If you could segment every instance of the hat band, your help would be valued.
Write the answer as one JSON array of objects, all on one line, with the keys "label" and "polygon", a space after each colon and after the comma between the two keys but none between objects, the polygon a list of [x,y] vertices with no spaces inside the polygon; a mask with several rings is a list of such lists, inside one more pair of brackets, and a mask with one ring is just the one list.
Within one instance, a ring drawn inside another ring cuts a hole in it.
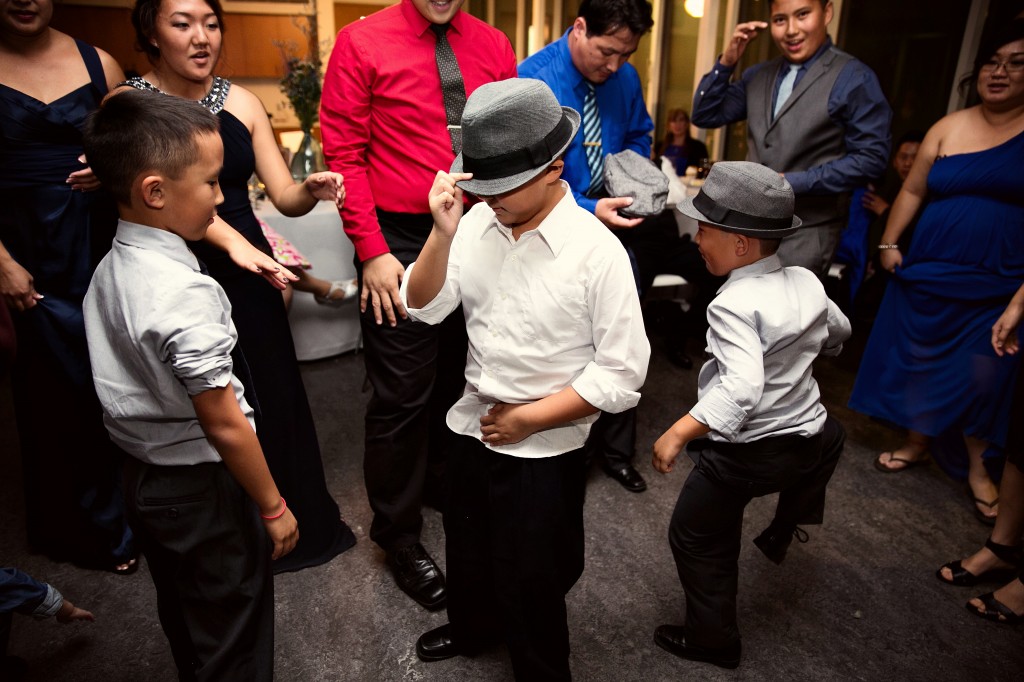
[{"label": "hat band", "polygon": [[719,224],[741,229],[756,230],[772,229],[779,230],[790,228],[792,224],[792,218],[773,218],[757,216],[725,207],[704,193],[703,189],[692,199],[692,204],[697,210],[711,221]]},{"label": "hat band", "polygon": [[555,155],[567,142],[572,132],[572,123],[563,111],[561,120],[544,138],[526,147],[492,157],[476,158],[468,155],[463,148],[463,171],[474,175],[475,180],[490,180],[510,177],[525,171],[535,169],[544,164],[550,163]]}]

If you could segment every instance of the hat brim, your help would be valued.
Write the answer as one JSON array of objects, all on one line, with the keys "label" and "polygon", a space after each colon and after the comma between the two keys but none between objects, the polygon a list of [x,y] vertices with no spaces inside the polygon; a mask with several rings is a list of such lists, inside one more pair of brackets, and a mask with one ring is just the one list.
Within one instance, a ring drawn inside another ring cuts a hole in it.
[{"label": "hat brim", "polygon": [[794,214],[790,227],[779,229],[762,229],[742,228],[716,222],[706,216],[693,206],[693,197],[687,197],[676,205],[676,209],[684,215],[697,221],[711,225],[717,228],[755,238],[776,239],[788,236],[796,232],[802,226],[802,220]]},{"label": "hat brim", "polygon": [[[563,146],[554,153],[551,158],[534,168],[507,177],[488,179],[472,179],[460,181],[456,185],[464,190],[476,195],[495,196],[509,192],[523,185],[541,173],[568,148],[577,133],[581,123],[580,114],[572,108],[563,106],[562,110],[572,126],[572,130]],[[463,173],[463,155],[460,151],[451,165],[450,173]]]}]

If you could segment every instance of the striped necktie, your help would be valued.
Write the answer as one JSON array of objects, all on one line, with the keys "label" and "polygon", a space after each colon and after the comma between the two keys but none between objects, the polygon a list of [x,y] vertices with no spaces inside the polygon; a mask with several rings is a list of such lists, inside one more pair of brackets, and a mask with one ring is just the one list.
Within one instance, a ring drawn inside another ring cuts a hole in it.
[{"label": "striped necktie", "polygon": [[435,55],[441,82],[448,129],[453,152],[457,155],[461,152],[462,144],[461,120],[467,98],[464,83],[458,63],[447,37],[448,24],[431,24],[431,28],[436,35]]},{"label": "striped necktie", "polygon": [[586,195],[593,196],[603,188],[604,180],[604,156],[602,152],[600,113],[597,106],[595,88],[591,83],[586,82],[587,92],[584,103],[583,122],[584,141],[583,143],[591,178],[590,184]]},{"label": "striped necktie", "polygon": [[791,95],[795,83],[796,77],[801,65],[797,64],[789,64],[789,71],[784,77],[780,85],[773,114],[773,119],[777,116],[779,112]]}]

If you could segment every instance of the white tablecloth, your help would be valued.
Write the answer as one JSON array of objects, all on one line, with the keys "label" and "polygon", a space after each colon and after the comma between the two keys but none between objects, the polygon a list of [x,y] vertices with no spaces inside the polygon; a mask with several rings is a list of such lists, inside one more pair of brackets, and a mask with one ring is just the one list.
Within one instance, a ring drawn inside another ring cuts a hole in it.
[{"label": "white tablecloth", "polygon": [[[343,231],[341,219],[334,205],[328,202],[321,202],[307,215],[296,218],[285,217],[276,210],[270,202],[264,200],[256,211],[257,216],[290,241],[313,265],[311,273],[326,280],[344,280],[356,277],[352,244]],[[317,304],[312,295],[296,291],[293,297],[289,320],[298,360],[303,361],[325,358],[358,348],[361,340],[357,300],[338,308]]]}]

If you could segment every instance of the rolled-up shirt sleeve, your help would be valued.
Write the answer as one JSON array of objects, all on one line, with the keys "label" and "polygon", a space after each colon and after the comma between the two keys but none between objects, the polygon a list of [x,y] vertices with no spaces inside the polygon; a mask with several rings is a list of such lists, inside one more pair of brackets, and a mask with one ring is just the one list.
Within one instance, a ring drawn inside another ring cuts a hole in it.
[{"label": "rolled-up shirt sleeve", "polygon": [[640,398],[639,390],[645,381],[650,357],[650,346],[645,330],[635,285],[627,256],[623,249],[606,267],[597,267],[587,294],[592,323],[595,352],[594,358],[571,384],[574,390],[586,401],[603,412],[618,413],[636,406]]},{"label": "rolled-up shirt sleeve", "polygon": [[839,355],[843,348],[843,344],[852,334],[851,324],[848,318],[833,301],[827,298],[827,326],[828,336],[820,354],[828,356],[834,356]]},{"label": "rolled-up shirt sleeve", "polygon": [[727,439],[735,438],[760,400],[765,385],[763,352],[759,333],[752,321],[713,302],[708,309],[708,319],[713,333],[709,334],[710,349],[716,361],[720,379],[718,383],[709,387],[689,413],[695,419]]},{"label": "rolled-up shirt sleeve", "polygon": [[12,567],[0,568],[0,613],[7,613],[13,611],[38,618],[46,618],[56,615],[63,603],[63,597],[57,589],[47,583],[36,580],[24,572]]}]

